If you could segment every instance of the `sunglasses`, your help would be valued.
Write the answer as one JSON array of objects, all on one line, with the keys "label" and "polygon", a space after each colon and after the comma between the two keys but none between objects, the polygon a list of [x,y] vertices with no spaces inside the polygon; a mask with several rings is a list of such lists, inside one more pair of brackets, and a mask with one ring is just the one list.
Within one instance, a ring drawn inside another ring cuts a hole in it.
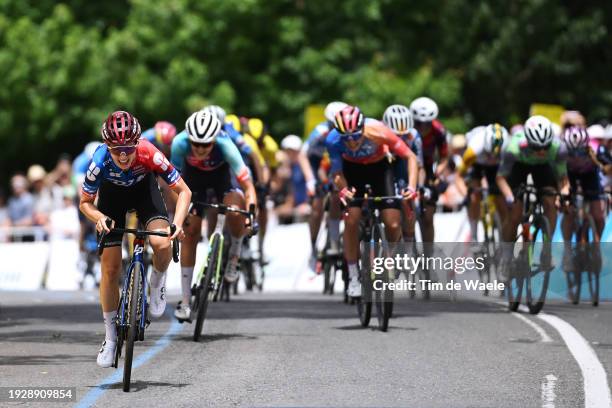
[{"label": "sunglasses", "polygon": [[346,141],[357,141],[362,137],[363,133],[364,132],[359,131],[359,132],[344,134],[343,133],[342,138]]},{"label": "sunglasses", "polygon": [[118,155],[129,155],[135,152],[137,147],[137,143],[136,145],[122,146],[118,146],[108,147],[109,151],[113,154]]},{"label": "sunglasses", "polygon": [[537,152],[541,152],[547,150],[549,146],[530,146],[531,149]]},{"label": "sunglasses", "polygon": [[195,148],[201,148],[205,149],[210,148],[213,144],[213,142],[205,143],[201,143],[191,142],[191,145]]}]

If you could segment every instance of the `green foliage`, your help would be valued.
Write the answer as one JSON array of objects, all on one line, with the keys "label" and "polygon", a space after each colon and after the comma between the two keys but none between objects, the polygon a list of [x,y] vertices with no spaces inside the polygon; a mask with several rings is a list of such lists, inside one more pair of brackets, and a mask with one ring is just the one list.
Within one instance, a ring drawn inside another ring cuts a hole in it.
[{"label": "green foliage", "polygon": [[586,112],[591,120],[612,116],[612,80],[608,72],[612,62],[609,27],[612,21],[612,3],[594,1],[562,2],[552,0],[408,2],[401,0],[345,0],[341,2],[317,0],[158,0],[153,4],[146,0],[112,0],[108,2],[31,0],[0,0],[0,180],[36,161],[49,167],[62,150],[76,155],[87,141],[98,138],[100,123],[110,111],[121,108],[134,112],[146,128],[162,118],[182,127],[188,113],[214,102],[240,114],[265,118],[277,138],[303,128],[302,119],[305,106],[339,99],[361,106],[368,116],[379,117],[389,103],[409,103],[415,97],[426,94],[439,102],[441,118],[452,131],[464,132],[467,127],[495,120],[506,124],[524,119],[532,101],[557,103]]}]

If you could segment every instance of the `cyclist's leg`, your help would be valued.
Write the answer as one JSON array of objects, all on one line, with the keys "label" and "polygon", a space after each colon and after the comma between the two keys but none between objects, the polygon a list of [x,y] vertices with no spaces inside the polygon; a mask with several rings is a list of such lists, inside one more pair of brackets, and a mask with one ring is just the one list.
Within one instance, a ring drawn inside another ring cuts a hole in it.
[{"label": "cyclist's leg", "polygon": [[[246,229],[244,216],[234,213],[227,213],[227,224],[230,232],[231,240],[231,244],[228,253],[228,264],[225,277],[230,281],[234,281],[238,278],[237,273],[237,269],[245,233]],[[233,190],[224,195],[223,200],[224,204],[239,208],[243,210],[245,209],[245,200],[242,191]]]},{"label": "cyclist's leg", "polygon": [[[557,179],[551,165],[546,164],[544,165],[538,165],[534,166],[531,172],[536,189],[541,192],[556,193],[557,191]],[[551,238],[554,233],[556,227],[557,213],[558,212],[555,204],[556,200],[556,196],[549,194],[542,195],[542,201],[544,212],[544,214],[548,220],[551,231],[550,232]]]},{"label": "cyclist's leg", "polygon": [[[155,177],[150,175],[133,187],[138,196],[138,201],[135,207],[137,211],[139,220],[145,227],[148,231],[156,231],[169,232],[169,223],[166,207]],[[162,237],[150,236],[149,242],[153,250],[152,265],[152,272],[150,276],[150,297],[149,310],[152,317],[157,318],[161,316],[165,310],[166,303],[165,290],[166,273],[171,259],[171,241],[166,237]]]},{"label": "cyclist's leg", "polygon": [[338,252],[340,248],[339,249],[340,228],[340,224],[342,216],[341,204],[338,193],[332,190],[329,210],[328,223],[328,231],[330,239],[332,252]]},{"label": "cyclist's leg", "polygon": [[[564,271],[573,271],[574,268],[571,247],[571,239],[574,229],[574,225],[576,213],[573,203],[570,203],[570,207],[564,210],[561,226],[562,234],[564,242],[563,260],[562,262]],[[570,181],[570,190],[572,194],[576,191],[576,182],[577,178],[575,173],[568,172],[568,177]]]},{"label": "cyclist's leg", "polygon": [[[106,237],[103,253],[100,260],[101,264],[101,277],[99,291],[105,327],[105,340],[98,354],[97,365],[104,367],[110,367],[113,361],[116,342],[116,332],[115,319],[120,296],[120,282],[122,266],[122,234],[111,232]],[[129,189],[104,182],[100,188],[97,208],[104,214],[113,219],[117,228],[125,227],[126,212],[132,204],[132,196]]]},{"label": "cyclist's leg", "polygon": [[468,176],[469,183],[468,184],[469,188],[468,193],[469,200],[468,205],[468,217],[470,228],[471,238],[472,242],[477,240],[477,228],[480,217],[480,207],[482,196],[480,189],[481,187],[481,181],[483,174],[483,169],[479,164],[474,164],[469,173]]},{"label": "cyclist's leg", "polygon": [[[201,207],[194,208],[194,212],[188,216],[184,225],[185,236],[181,244],[180,259],[181,271],[182,305],[188,306],[191,298],[191,286],[196,258],[197,246],[201,239],[202,213]],[[193,193],[194,201],[197,201],[197,193]]]},{"label": "cyclist's leg", "polygon": [[313,254],[317,253],[316,252],[315,247],[315,243],[320,227],[323,216],[324,209],[323,208],[323,200],[317,190],[317,195],[312,199],[311,208],[311,214],[309,220],[309,226],[311,242],[311,245],[313,249]]},{"label": "cyclist's leg", "polygon": [[598,170],[596,170],[582,175],[581,179],[581,184],[584,191],[584,198],[589,204],[589,210],[595,224],[599,238],[601,237],[605,225],[604,206],[604,202],[602,199],[603,189],[600,180],[600,175]]}]

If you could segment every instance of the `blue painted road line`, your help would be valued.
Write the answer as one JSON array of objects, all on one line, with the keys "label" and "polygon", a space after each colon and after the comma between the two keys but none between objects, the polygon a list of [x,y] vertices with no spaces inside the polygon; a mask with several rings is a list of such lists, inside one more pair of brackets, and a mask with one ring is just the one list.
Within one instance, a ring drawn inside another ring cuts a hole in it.
[{"label": "blue painted road line", "polygon": [[[170,327],[162,337],[156,341],[154,345],[136,358],[133,362],[132,369],[138,368],[165,348],[170,344],[172,337],[181,331],[182,326],[178,321],[174,319],[171,313],[168,313],[172,319],[172,323]],[[122,381],[123,377],[123,367],[115,370],[113,374],[104,379],[99,383],[80,400],[75,406],[77,408],[83,408],[90,407],[107,391],[108,386]]]}]

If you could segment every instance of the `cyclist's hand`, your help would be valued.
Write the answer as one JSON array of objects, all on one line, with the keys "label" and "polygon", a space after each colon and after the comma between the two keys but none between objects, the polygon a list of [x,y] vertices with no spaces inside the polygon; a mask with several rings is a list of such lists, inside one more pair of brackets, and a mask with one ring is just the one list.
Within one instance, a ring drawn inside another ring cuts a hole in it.
[{"label": "cyclist's hand", "polygon": [[409,187],[406,187],[402,192],[403,200],[410,201],[416,198],[418,196],[417,195],[416,191]]},{"label": "cyclist's hand", "polygon": [[115,224],[116,223],[112,220],[111,219],[110,227],[107,225],[107,219],[109,219],[110,221],[110,218],[105,215],[101,217],[100,217],[96,223],[96,228],[97,232],[101,234],[104,233],[110,233],[111,229],[113,229]]},{"label": "cyclist's hand", "polygon": [[[176,228],[174,232],[169,238],[170,241],[177,239],[180,241],[184,240],[185,234],[183,228],[180,226],[176,225]],[[169,225],[167,228],[167,232],[170,236],[171,232],[171,228]]]},{"label": "cyclist's hand", "polygon": [[314,197],[316,193],[316,182],[314,179],[306,182],[306,187],[307,193],[309,197]]},{"label": "cyclist's hand", "polygon": [[339,197],[342,203],[346,206],[348,202],[350,202],[354,197],[355,191],[356,191],[354,187],[344,187],[339,193]]}]

